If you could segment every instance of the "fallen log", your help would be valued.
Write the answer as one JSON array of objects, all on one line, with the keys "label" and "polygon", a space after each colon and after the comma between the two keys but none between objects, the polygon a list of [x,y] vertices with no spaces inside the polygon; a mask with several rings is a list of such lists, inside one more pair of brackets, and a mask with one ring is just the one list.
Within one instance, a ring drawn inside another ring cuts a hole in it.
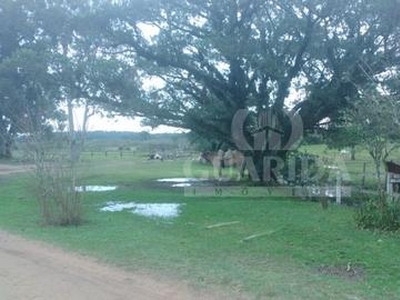
[{"label": "fallen log", "polygon": [[229,226],[240,223],[239,221],[233,221],[231,222],[227,222],[214,224],[207,226],[206,225],[206,229],[211,229],[227,226]]},{"label": "fallen log", "polygon": [[273,234],[276,230],[272,230],[267,232],[256,234],[251,235],[242,239],[241,242],[247,242],[251,240],[266,236]]}]

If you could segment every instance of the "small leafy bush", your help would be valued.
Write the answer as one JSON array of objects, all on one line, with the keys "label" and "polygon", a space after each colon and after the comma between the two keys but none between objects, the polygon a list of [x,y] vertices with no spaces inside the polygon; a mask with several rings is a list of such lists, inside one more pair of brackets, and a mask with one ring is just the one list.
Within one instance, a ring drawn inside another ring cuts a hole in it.
[{"label": "small leafy bush", "polygon": [[396,231],[400,229],[400,201],[373,200],[369,200],[363,204],[357,212],[355,216],[355,220],[358,227],[364,229],[376,229],[386,231]]}]

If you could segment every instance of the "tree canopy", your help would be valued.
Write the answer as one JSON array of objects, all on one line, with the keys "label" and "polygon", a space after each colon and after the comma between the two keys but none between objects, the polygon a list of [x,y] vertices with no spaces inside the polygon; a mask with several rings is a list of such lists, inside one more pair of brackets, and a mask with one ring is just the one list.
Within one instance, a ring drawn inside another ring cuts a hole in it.
[{"label": "tree canopy", "polygon": [[[16,134],[33,132],[54,126],[56,120],[64,128],[66,119],[71,133],[75,131],[72,108],[79,104],[86,107],[84,124],[91,110],[126,111],[130,99],[137,97],[138,92],[134,83],[136,76],[134,67],[112,57],[101,55],[97,50],[99,46],[94,34],[89,35],[85,20],[101,2],[96,2],[96,6],[88,1],[44,1],[40,0],[30,1],[17,1],[5,0],[0,5],[0,16],[2,23],[0,31],[0,156],[10,157],[12,141]],[[67,106],[67,111],[63,110]]]},{"label": "tree canopy", "polygon": [[[293,130],[284,120],[283,109],[294,105],[294,112],[299,113],[306,128],[312,128],[325,118],[336,119],[339,110],[356,98],[359,89],[370,77],[385,71],[387,67],[397,67],[400,59],[399,46],[399,19],[398,0],[374,1],[333,1],[323,0],[248,1],[244,0],[168,1],[119,1],[105,9],[109,22],[102,24],[105,37],[116,54],[126,53],[142,71],[142,77],[151,80],[158,79],[159,85],[144,92],[146,105],[141,107],[151,124],[165,124],[187,128],[200,136],[233,144],[231,124],[237,111],[245,109],[250,112],[245,125],[245,136],[255,139],[253,134],[267,125],[275,126],[283,132]],[[296,91],[298,97],[292,100],[288,95]]]},{"label": "tree canopy", "polygon": [[47,102],[53,90],[51,86],[53,82],[47,68],[48,51],[46,46],[39,42],[37,38],[37,29],[38,25],[30,12],[35,10],[36,1],[14,1],[7,0],[0,3],[0,17],[2,24],[0,28],[0,121],[0,157],[10,157],[13,138],[17,133],[26,132],[28,127],[36,128],[45,124],[48,119],[53,117],[56,110],[55,103]]},{"label": "tree canopy", "polygon": [[[340,117],[339,111],[360,97],[360,92],[371,79],[389,70],[398,70],[400,57],[400,14],[398,0],[360,0],[356,1],[332,0],[183,0],[66,1],[60,0],[44,1],[4,0],[0,6],[0,16],[4,26],[0,27],[0,56],[1,84],[8,87],[1,89],[0,123],[1,136],[12,128],[8,100],[14,107],[33,107],[40,103],[30,100],[35,93],[50,111],[56,111],[60,103],[81,103],[133,116],[145,116],[147,124],[154,126],[164,124],[188,129],[197,137],[243,150],[258,151],[263,155],[289,148],[284,146],[293,136],[293,132],[316,127],[323,119],[333,123]],[[25,61],[25,69],[41,75],[21,78],[21,68],[15,61]],[[21,95],[29,81],[38,90]],[[45,106],[38,109],[46,120]],[[245,140],[242,145],[238,145],[238,137]],[[18,74],[19,79],[14,81],[12,74]]]}]

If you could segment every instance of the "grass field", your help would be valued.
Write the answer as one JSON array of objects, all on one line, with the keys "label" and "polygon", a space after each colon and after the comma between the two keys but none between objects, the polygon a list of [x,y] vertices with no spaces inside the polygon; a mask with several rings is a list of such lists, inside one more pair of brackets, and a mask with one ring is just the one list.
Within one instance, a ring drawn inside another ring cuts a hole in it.
[{"label": "grass field", "polygon": [[[364,184],[363,188],[376,190],[378,182],[376,178],[376,170],[374,162],[366,150],[360,147],[356,147],[356,160],[350,160],[350,154],[344,155],[340,155],[339,151],[335,149],[330,149],[326,147],[326,145],[321,144],[319,145],[312,145],[302,146],[301,151],[316,155],[318,155],[321,159],[325,158],[330,164],[337,165],[346,176],[350,179],[350,183],[354,186],[361,187],[364,180]],[[392,160],[398,163],[400,162],[400,148],[391,153],[387,159],[388,161]],[[384,184],[385,176],[385,169],[382,163],[381,170],[381,184]],[[365,169],[365,177],[363,180],[364,174]]]},{"label": "grass field", "polygon": [[[400,299],[400,235],[357,230],[353,221],[354,209],[350,207],[332,205],[324,211],[318,203],[285,198],[257,197],[185,197],[182,188],[172,188],[167,184],[160,184],[154,180],[160,178],[191,176],[202,177],[211,172],[209,168],[182,160],[158,162],[132,156],[122,158],[112,157],[91,159],[87,157],[82,168],[82,184],[117,185],[118,190],[106,192],[88,192],[84,194],[85,224],[78,227],[45,227],[40,225],[39,208],[31,192],[31,175],[0,177],[0,227],[22,235],[56,244],[70,250],[97,257],[106,262],[118,265],[130,270],[147,271],[188,281],[196,287],[245,291],[256,299]],[[147,203],[182,203],[180,216],[172,219],[150,218],[133,214],[129,211],[115,212],[101,212],[100,208],[108,201]],[[224,226],[207,229],[207,226],[224,222],[236,222],[228,226]],[[259,237],[243,242],[244,238],[259,234]]]}]

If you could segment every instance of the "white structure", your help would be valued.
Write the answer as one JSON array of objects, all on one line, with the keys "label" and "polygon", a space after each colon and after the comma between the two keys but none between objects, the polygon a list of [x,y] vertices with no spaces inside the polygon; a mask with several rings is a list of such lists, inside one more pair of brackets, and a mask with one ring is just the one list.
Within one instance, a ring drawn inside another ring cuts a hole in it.
[{"label": "white structure", "polygon": [[392,195],[393,195],[394,192],[399,193],[400,179],[400,165],[391,161],[389,162],[385,162],[387,174],[386,172],[386,190],[387,194]]}]

